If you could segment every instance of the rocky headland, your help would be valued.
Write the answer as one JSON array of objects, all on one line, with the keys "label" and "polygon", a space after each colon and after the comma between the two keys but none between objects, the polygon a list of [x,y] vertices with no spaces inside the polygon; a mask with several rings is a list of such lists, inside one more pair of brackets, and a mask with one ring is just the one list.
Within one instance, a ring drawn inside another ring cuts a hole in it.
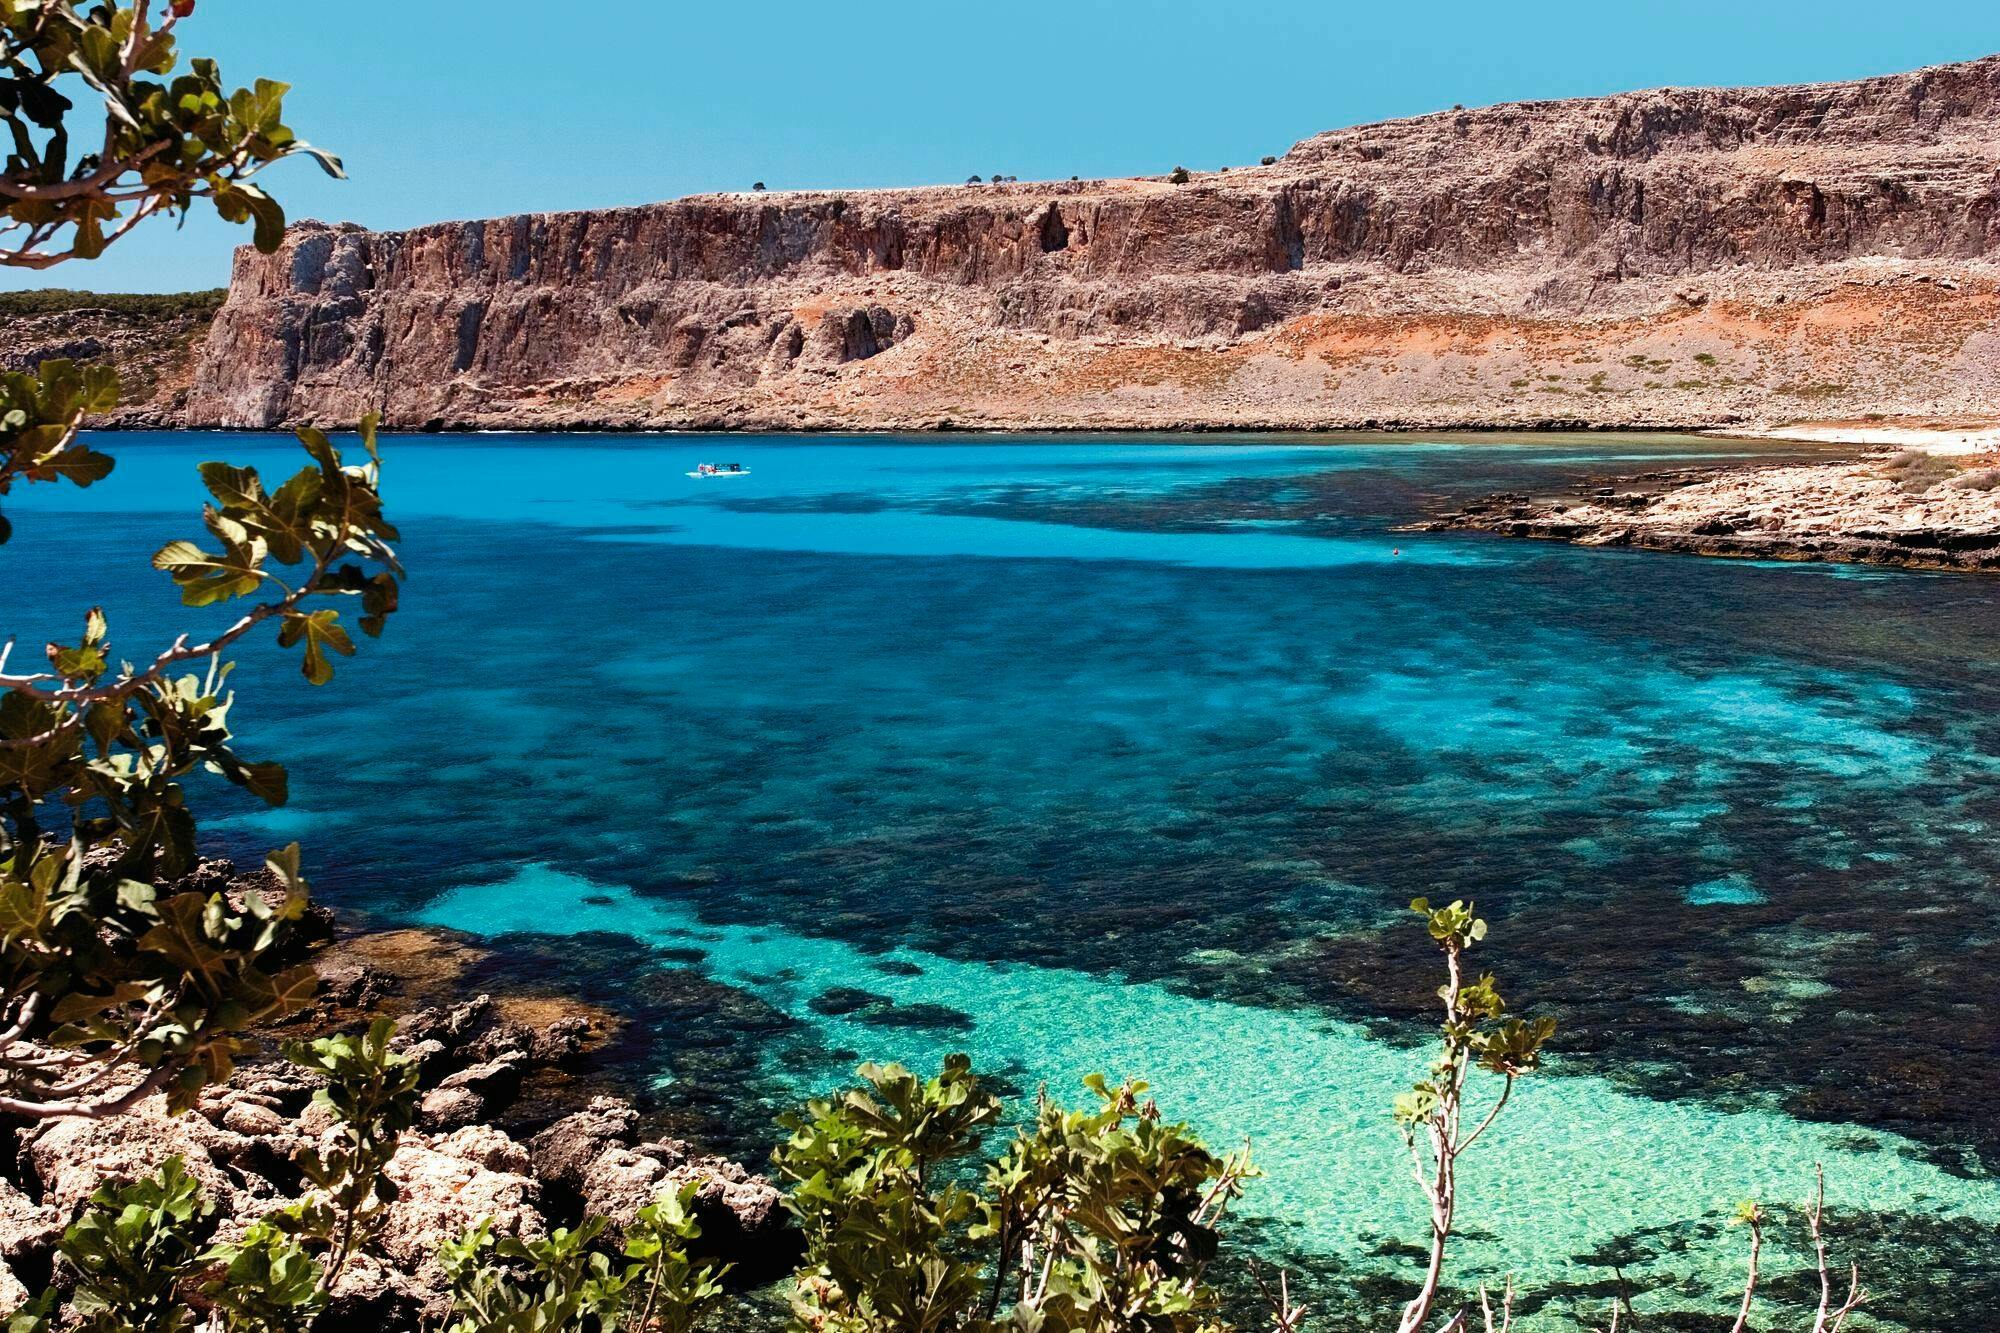
[{"label": "rocky headland", "polygon": [[443,223],[397,233],[303,223],[273,256],[239,252],[227,300],[200,352],[183,418],[187,425],[263,427],[381,412],[392,426],[454,428],[919,428],[1754,427],[1824,417],[1991,419],[2000,379],[2000,57],[1847,83],[1737,90],[1672,89],[1449,112],[1318,134],[1264,165],[1149,178],[700,196],[636,208]]},{"label": "rocky headland", "polygon": [[1616,546],[1730,557],[1861,563],[1944,570],[2000,571],[2000,452],[1952,454],[1921,450],[1875,451],[1861,458],[1815,463],[1688,469],[1586,478],[1553,495],[1495,495],[1416,527],[1420,530],[1471,530],[1600,546]]}]

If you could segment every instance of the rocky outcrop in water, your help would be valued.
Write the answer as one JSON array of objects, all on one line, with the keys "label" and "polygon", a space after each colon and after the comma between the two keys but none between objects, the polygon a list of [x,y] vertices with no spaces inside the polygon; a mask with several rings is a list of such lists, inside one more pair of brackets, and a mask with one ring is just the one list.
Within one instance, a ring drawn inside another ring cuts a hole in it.
[{"label": "rocky outcrop in water", "polygon": [[239,252],[230,293],[199,362],[187,422],[254,427],[383,411],[392,424],[479,427],[1702,425],[1867,413],[1987,414],[2000,383],[2000,57],[1851,83],[1745,90],[1668,90],[1451,112],[1317,135],[1266,166],[1154,179],[694,197],[640,208],[445,223],[394,234],[302,223],[275,256]]},{"label": "rocky outcrop in water", "polygon": [[1742,558],[1871,564],[1941,570],[2000,572],[2000,454],[1947,458],[1907,451],[1833,463],[1697,469],[1587,480],[1555,496],[1496,495],[1417,527],[1421,530],[1467,530],[1568,542]]}]

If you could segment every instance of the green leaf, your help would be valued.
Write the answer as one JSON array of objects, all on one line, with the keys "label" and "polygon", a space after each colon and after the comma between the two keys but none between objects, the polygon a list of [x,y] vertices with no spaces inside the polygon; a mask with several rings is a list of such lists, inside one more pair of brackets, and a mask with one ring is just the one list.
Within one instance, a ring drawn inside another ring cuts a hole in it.
[{"label": "green leaf", "polygon": [[354,656],[355,646],[343,627],[338,624],[338,612],[330,610],[287,613],[279,637],[280,647],[292,647],[303,641],[305,645],[301,671],[313,685],[324,685],[332,679],[334,672],[326,654],[328,649],[343,656]]},{"label": "green leaf", "polygon": [[161,922],[138,940],[141,947],[159,952],[197,976],[209,977],[216,973],[225,961],[225,955],[215,947],[206,928],[209,900],[199,893],[183,893],[157,904]]},{"label": "green leaf", "polygon": [[183,603],[191,607],[207,606],[254,592],[264,580],[259,570],[265,550],[261,539],[242,544],[230,543],[222,555],[215,555],[186,540],[168,542],[152,558],[153,567],[170,573],[181,590]]},{"label": "green leaf", "polygon": [[260,1016],[287,1015],[298,1012],[311,1003],[318,986],[318,973],[311,964],[303,964],[272,976],[257,969],[247,970],[243,977],[243,994],[246,1001],[259,1011]]},{"label": "green leaf", "polygon": [[109,476],[115,466],[115,460],[108,456],[79,443],[63,451],[39,466],[81,487],[86,487]]},{"label": "green leaf", "polygon": [[280,807],[288,802],[288,774],[283,765],[275,762],[243,762],[227,751],[217,752],[215,759],[216,766],[228,780],[250,791],[270,807]]}]

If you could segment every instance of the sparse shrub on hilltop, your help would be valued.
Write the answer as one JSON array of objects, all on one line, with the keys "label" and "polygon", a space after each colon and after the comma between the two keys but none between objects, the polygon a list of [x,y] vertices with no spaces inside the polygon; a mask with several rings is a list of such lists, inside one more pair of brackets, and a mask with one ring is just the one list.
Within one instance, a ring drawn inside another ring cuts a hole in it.
[{"label": "sparse shrub on hilltop", "polygon": [[226,287],[183,293],[102,293],[50,288],[37,290],[0,293],[0,316],[11,317],[99,310],[114,314],[154,318],[190,315],[205,318],[213,316],[228,295]]},{"label": "sparse shrub on hilltop", "polygon": [[1980,491],[1991,491],[2000,488],[2000,468],[1986,467],[1966,471],[1941,483],[1944,488]]}]

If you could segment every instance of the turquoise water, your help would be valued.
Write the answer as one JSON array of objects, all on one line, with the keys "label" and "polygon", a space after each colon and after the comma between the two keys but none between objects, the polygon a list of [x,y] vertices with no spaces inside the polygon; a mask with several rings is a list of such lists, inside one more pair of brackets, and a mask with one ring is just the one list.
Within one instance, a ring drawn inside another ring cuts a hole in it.
[{"label": "turquoise water", "polygon": [[[1401,1290],[1422,1226],[1385,1104],[1422,1066],[1432,959],[1399,916],[1412,895],[1477,896],[1497,927],[1488,958],[1518,1000],[1562,1018],[1557,1068],[1512,1108],[1470,1169],[1466,1274],[1516,1272],[1546,1327],[1599,1308],[1622,1273],[1647,1311],[1698,1309],[1737,1272],[1739,1237],[1719,1225],[1739,1197],[1797,1198],[1822,1160],[1847,1249],[1867,1261],[1886,1327],[1926,1328],[2000,1292],[2000,1134],[1975,1093],[2000,1081],[2000,949],[1994,928],[1999,583],[1830,567],[1758,566],[1392,530],[1440,499],[1741,452],[1747,447],[1680,439],[772,439],[479,437],[390,440],[386,486],[413,571],[405,613],[329,690],[305,690],[288,662],[253,654],[240,727],[294,770],[294,806],[268,813],[229,804],[211,827],[232,851],[303,838],[327,896],[380,918],[444,923],[494,940],[491,975],[555,983],[634,1018],[619,1055],[633,1084],[696,1131],[755,1157],[771,1110],[865,1056],[923,1063],[963,1047],[1012,1087],[1070,1089],[1085,1071],[1144,1074],[1219,1140],[1249,1135],[1271,1174],[1253,1198],[1259,1244],[1299,1265],[1332,1310]],[[282,443],[258,436],[114,436],[121,471],[92,492],[43,488],[14,507],[0,624],[32,641],[107,592],[127,652],[185,619],[143,557],[193,513],[198,458],[290,465]],[[66,515],[89,509],[110,543],[73,552]],[[681,474],[704,459],[742,460],[751,477],[700,483]]]}]

